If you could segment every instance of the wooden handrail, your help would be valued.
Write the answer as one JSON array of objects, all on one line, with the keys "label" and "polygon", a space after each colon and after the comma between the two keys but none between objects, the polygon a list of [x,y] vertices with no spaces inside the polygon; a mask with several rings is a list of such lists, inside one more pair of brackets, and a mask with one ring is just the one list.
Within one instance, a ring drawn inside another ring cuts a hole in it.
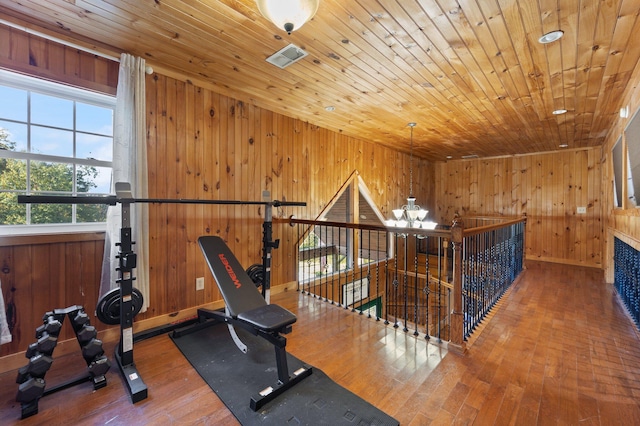
[{"label": "wooden handrail", "polygon": [[500,222],[500,223],[471,228],[465,228],[463,231],[463,238],[466,237],[476,235],[494,230],[503,228],[522,222],[526,222],[527,217],[521,217],[519,218],[514,218]]}]

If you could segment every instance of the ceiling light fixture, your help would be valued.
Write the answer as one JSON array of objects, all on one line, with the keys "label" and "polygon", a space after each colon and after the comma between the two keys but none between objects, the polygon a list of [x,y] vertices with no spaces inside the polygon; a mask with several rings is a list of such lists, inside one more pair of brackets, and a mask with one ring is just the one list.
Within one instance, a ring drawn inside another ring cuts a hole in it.
[{"label": "ceiling light fixture", "polygon": [[567,110],[565,109],[557,109],[552,112],[553,115],[561,115],[567,113]]},{"label": "ceiling light fixture", "polygon": [[564,32],[560,30],[556,30],[545,34],[538,39],[539,43],[544,44],[548,44],[558,40],[564,35]]},{"label": "ceiling light fixture", "polygon": [[418,228],[435,229],[436,223],[432,222],[424,221],[428,212],[428,211],[415,204],[416,199],[413,195],[413,129],[416,125],[415,121],[407,124],[411,128],[410,161],[410,182],[409,191],[410,195],[407,199],[407,204],[397,209],[393,210],[394,219],[387,220],[386,223],[389,226],[394,226],[402,228],[409,227]]},{"label": "ceiling light fixture", "polygon": [[319,0],[255,0],[261,14],[279,28],[285,30],[289,35],[293,31],[298,29],[314,16],[318,8]]},{"label": "ceiling light fixture", "polygon": [[628,105],[620,109],[619,116],[622,118],[628,118],[629,116],[629,107]]}]

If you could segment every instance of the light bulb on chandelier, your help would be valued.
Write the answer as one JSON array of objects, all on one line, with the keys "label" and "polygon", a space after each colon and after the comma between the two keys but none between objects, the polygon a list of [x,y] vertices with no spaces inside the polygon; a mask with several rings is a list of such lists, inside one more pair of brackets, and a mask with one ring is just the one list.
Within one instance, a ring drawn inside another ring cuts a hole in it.
[{"label": "light bulb on chandelier", "polygon": [[394,219],[387,220],[386,223],[389,226],[393,226],[403,228],[409,227],[414,228],[435,229],[437,224],[435,222],[425,221],[428,211],[415,204],[416,199],[413,195],[413,129],[416,125],[415,121],[407,124],[411,128],[410,161],[410,194],[407,200],[407,204],[397,209],[393,210]]}]

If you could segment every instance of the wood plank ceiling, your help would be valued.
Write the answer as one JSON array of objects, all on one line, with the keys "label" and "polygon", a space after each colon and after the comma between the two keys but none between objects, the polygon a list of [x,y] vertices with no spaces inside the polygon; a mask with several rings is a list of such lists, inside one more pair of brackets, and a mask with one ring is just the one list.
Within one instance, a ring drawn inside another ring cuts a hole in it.
[{"label": "wood plank ceiling", "polygon": [[[315,18],[289,36],[261,16],[252,0],[0,0],[0,17],[9,22],[59,35],[116,55],[124,51],[147,58],[147,63],[209,85],[216,91],[322,127],[409,152],[409,122],[418,122],[414,132],[414,154],[435,161],[471,155],[483,157],[553,151],[565,144],[570,148],[600,146],[621,106],[622,95],[640,58],[640,0],[322,0]],[[264,59],[291,43],[305,50],[309,56],[283,70],[273,66]],[[541,35],[556,29],[564,31],[563,39],[544,46],[537,41]],[[566,115],[552,115],[556,109],[567,109]]]}]

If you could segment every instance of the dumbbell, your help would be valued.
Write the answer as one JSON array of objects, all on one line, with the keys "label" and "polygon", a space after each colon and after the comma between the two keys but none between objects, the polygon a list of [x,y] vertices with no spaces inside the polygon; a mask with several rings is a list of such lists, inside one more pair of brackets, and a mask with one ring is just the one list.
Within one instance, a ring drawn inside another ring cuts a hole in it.
[{"label": "dumbbell", "polygon": [[38,341],[29,345],[26,351],[25,355],[28,359],[34,356],[39,352],[48,355],[52,353],[57,344],[57,337],[49,334],[45,332],[38,340]]},{"label": "dumbbell", "polygon": [[38,339],[45,333],[54,336],[58,336],[62,327],[62,323],[53,315],[46,316],[43,320],[43,324],[36,328],[36,333],[35,337]]},{"label": "dumbbell", "polygon": [[102,355],[92,361],[88,366],[88,370],[91,376],[94,377],[104,376],[110,368],[110,362],[106,356]]},{"label": "dumbbell", "polygon": [[22,367],[18,370],[18,375],[15,383],[24,383],[29,380],[30,377],[43,378],[46,373],[52,365],[53,360],[50,356],[38,353],[30,358],[29,362],[26,366]]},{"label": "dumbbell", "polygon": [[82,346],[82,354],[84,358],[87,362],[90,362],[96,358],[104,354],[104,352],[101,339],[92,338],[89,342]]},{"label": "dumbbell", "polygon": [[40,398],[44,394],[45,382],[42,378],[37,378],[33,377],[20,385],[16,397],[16,401],[22,403],[29,403]]},{"label": "dumbbell", "polygon": [[84,326],[89,324],[89,318],[85,311],[82,309],[80,309],[75,316],[72,321],[74,330],[76,330],[76,331],[80,329]]},{"label": "dumbbell", "polygon": [[88,342],[92,339],[97,337],[97,332],[94,326],[88,325],[85,324],[82,328],[77,331],[76,335],[78,340],[82,346]]}]

